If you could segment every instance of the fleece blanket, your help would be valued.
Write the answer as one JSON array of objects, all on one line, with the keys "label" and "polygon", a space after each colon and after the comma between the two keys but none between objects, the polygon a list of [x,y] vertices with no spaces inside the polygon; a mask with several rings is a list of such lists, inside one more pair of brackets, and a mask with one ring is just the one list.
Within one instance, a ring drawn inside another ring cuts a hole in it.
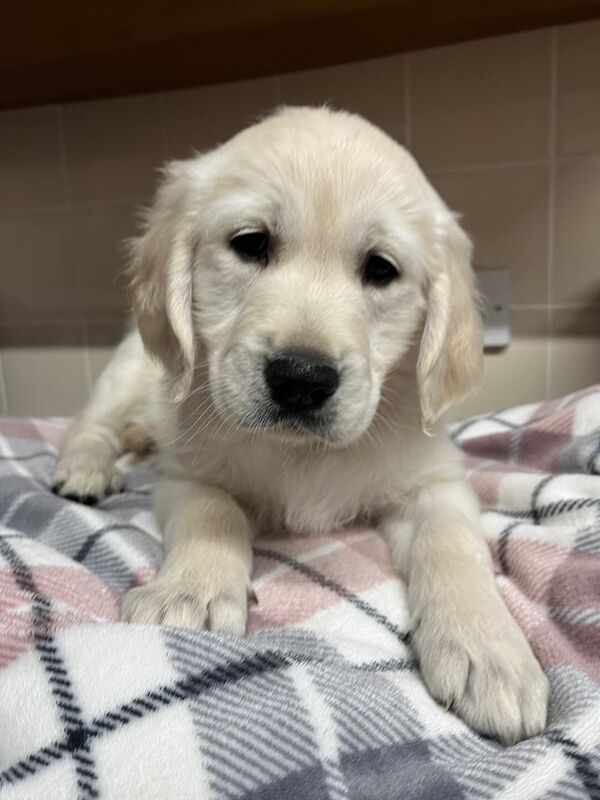
[{"label": "fleece blanket", "polygon": [[472,419],[453,428],[455,438],[465,451],[470,477],[483,505],[483,529],[493,552],[499,588],[548,674],[552,691],[548,728],[543,735],[508,748],[478,735],[428,697],[410,649],[405,587],[392,571],[385,546],[372,530],[352,529],[316,539],[273,539],[257,542],[254,586],[259,602],[251,607],[247,638],[237,639],[164,627],[127,626],[118,622],[119,600],[128,587],[150,580],[161,560],[161,543],[151,512],[152,466],[140,464],[127,474],[126,491],[90,509],[56,497],[48,487],[64,422],[5,418],[0,424],[0,797],[4,800],[126,800],[130,798],[192,800],[396,800],[404,798],[569,799],[600,797],[600,386],[557,401],[530,405]]}]

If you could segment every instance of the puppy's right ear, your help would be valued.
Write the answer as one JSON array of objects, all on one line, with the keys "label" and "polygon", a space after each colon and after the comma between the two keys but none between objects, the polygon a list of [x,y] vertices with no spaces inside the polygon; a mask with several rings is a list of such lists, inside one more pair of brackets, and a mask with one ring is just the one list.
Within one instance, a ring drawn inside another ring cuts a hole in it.
[{"label": "puppy's right ear", "polygon": [[187,197],[186,162],[174,161],[167,165],[153,205],[147,212],[143,234],[131,242],[130,286],[133,307],[146,350],[162,362],[173,380],[173,395],[176,400],[182,399],[190,388],[194,368],[195,344],[192,320],[192,266],[193,246],[192,233],[187,221]]}]

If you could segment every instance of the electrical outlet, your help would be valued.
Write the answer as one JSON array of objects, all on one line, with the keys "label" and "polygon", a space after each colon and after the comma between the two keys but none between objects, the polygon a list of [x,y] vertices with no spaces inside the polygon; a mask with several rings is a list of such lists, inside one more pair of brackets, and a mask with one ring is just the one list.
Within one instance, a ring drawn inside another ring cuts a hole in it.
[{"label": "electrical outlet", "polygon": [[484,300],[484,348],[489,349],[498,349],[507,347],[511,341],[510,321],[511,287],[511,276],[509,270],[481,270],[476,273],[478,288]]}]

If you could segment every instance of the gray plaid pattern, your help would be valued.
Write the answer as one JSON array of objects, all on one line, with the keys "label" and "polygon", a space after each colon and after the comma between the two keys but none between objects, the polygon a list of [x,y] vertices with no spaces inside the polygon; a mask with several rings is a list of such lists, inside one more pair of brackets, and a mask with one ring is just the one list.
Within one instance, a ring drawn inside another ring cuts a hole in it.
[{"label": "gray plaid pattern", "polygon": [[[243,640],[167,628],[127,626],[115,622],[118,596],[135,581],[146,580],[161,560],[161,547],[149,512],[152,471],[144,466],[127,475],[127,491],[92,509],[65,502],[47,491],[55,454],[34,423],[18,421],[19,435],[0,425],[0,529],[0,795],[3,800],[166,799],[189,800],[374,800],[476,798],[495,800],[546,798],[581,800],[600,797],[600,685],[584,666],[595,658],[600,604],[577,602],[548,605],[548,624],[590,633],[578,641],[573,664],[548,663],[553,698],[546,734],[508,749],[474,733],[427,696],[410,650],[409,632],[385,611],[379,595],[353,591],[319,569],[267,545],[256,548],[261,559],[287,568],[335,600],[340,614],[346,609],[370,626],[370,647],[357,650],[352,629],[343,635],[302,625],[263,630]],[[515,557],[511,547],[522,530],[559,522],[571,535],[566,560],[583,554],[593,568],[600,553],[599,493],[588,493],[596,474],[600,438],[597,431],[570,436],[560,445],[560,471],[583,476],[577,496],[557,496],[554,476],[532,475],[529,497],[487,510],[488,532],[497,544],[498,570],[510,577]],[[463,425],[455,434],[484,471],[497,465],[500,444],[507,464],[521,460],[531,414],[522,419],[510,412]],[[505,439],[489,442],[490,422]]]}]

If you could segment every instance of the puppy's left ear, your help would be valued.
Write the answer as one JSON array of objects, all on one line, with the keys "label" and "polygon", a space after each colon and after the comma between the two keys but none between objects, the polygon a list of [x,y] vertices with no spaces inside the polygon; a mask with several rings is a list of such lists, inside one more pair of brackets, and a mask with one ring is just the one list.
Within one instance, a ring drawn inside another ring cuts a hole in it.
[{"label": "puppy's left ear", "polygon": [[483,365],[483,334],[479,298],[475,288],[474,273],[471,266],[472,243],[450,213],[445,212],[439,226],[438,257],[434,275],[429,286],[427,315],[418,358],[417,371],[420,399],[422,429],[427,433],[445,410],[474,390],[479,383]]}]

